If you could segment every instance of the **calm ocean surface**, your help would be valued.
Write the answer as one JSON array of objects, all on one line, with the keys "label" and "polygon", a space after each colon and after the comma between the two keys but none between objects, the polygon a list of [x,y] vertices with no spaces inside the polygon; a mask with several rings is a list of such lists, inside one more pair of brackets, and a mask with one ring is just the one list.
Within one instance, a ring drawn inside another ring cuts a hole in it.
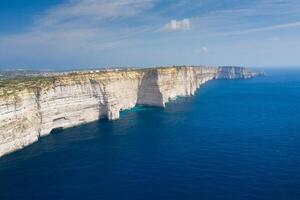
[{"label": "calm ocean surface", "polygon": [[0,159],[0,200],[13,199],[123,199],[137,200],[168,199],[201,199],[260,200],[300,200],[300,70],[290,70],[268,70],[268,77],[260,77],[249,80],[211,81],[198,91],[196,96],[188,98],[181,98],[168,104],[165,109],[149,107],[139,107],[123,112],[120,121],[101,121],[62,131],[58,131],[23,150]]}]

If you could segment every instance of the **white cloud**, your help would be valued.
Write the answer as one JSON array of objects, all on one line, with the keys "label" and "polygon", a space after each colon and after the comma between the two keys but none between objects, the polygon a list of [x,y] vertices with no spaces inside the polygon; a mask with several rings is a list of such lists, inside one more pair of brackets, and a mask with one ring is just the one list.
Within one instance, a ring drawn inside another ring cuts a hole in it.
[{"label": "white cloud", "polygon": [[[214,1],[179,0],[175,2],[162,3],[161,7],[157,5],[166,0],[64,0],[60,5],[50,8],[36,18],[33,24],[27,27],[26,32],[15,34],[0,35],[0,67],[5,63],[22,63],[28,61],[27,63],[46,63],[52,60],[59,64],[61,59],[69,63],[71,59],[76,61],[81,59],[85,61],[93,59],[100,62],[103,58],[114,64],[114,60],[106,58],[105,54],[116,56],[117,51],[132,52],[131,47],[144,50],[146,44],[149,49],[156,49],[161,40],[165,41],[164,47],[168,48],[171,42],[174,41],[184,47],[196,44],[197,53],[215,53],[218,49],[212,45],[213,41],[206,40],[206,38],[219,37],[218,46],[226,42],[222,37],[240,35],[257,35],[268,31],[269,35],[266,39],[276,44],[279,38],[270,38],[277,35],[282,39],[285,31],[290,31],[296,38],[300,28],[299,13],[300,5],[299,0],[264,0],[242,1],[231,7],[220,7],[216,10]],[[186,31],[192,28],[192,31],[188,32],[188,37],[184,34],[162,34],[162,31]],[[176,19],[175,16],[190,16],[186,19]],[[127,59],[136,60],[136,55]],[[283,30],[276,33],[270,33],[275,30]],[[208,48],[200,44],[209,44]],[[169,51],[175,51],[171,47]]]},{"label": "white cloud", "polygon": [[190,20],[188,19],[178,20],[174,20],[174,19],[169,22],[169,23],[164,26],[164,30],[167,31],[185,30],[189,30],[191,26]]},{"label": "white cloud", "polygon": [[208,48],[204,46],[201,48],[202,52],[206,52],[204,53],[208,52]]},{"label": "white cloud", "polygon": [[299,14],[300,5],[299,0],[255,0],[251,1],[243,1],[236,7],[234,6],[227,9],[213,10],[193,17],[193,31],[197,33],[198,37],[225,36],[243,35],[271,31],[296,28],[300,27]]},{"label": "white cloud", "polygon": [[41,18],[38,22],[38,26],[54,27],[58,27],[75,26],[81,26],[94,25],[93,23],[103,22],[104,19],[110,21],[122,18],[133,16],[146,10],[147,9],[151,8],[153,4],[153,0],[89,0],[68,0],[68,2],[47,11],[44,17]]},{"label": "white cloud", "polygon": [[280,24],[269,26],[262,27],[250,29],[237,31],[222,33],[218,35],[221,35],[226,36],[239,35],[253,33],[267,31],[278,30],[282,29],[295,28],[300,27],[300,21],[298,22],[294,22],[282,24]]},{"label": "white cloud", "polygon": [[34,60],[38,58],[41,59],[49,60],[50,55],[55,55],[52,59],[60,59],[65,56],[77,56],[83,53],[89,54],[97,54],[101,51],[128,44],[127,39],[149,30],[150,28],[142,25],[133,27],[124,25],[128,20],[137,18],[144,12],[152,7],[155,0],[67,0],[67,2],[47,10],[23,33],[0,36],[0,51],[1,59],[9,59],[13,60],[16,57],[26,60],[30,58]]},{"label": "white cloud", "polygon": [[209,52],[209,49],[205,46],[201,46],[203,47],[199,47],[195,48],[194,52],[196,52],[194,53],[199,55],[200,54],[204,55],[202,54],[205,54]]}]

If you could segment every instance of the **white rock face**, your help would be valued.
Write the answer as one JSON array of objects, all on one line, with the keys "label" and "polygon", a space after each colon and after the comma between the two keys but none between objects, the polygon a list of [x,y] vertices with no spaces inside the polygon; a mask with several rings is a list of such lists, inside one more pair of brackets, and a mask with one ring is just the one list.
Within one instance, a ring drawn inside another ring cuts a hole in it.
[{"label": "white rock face", "polygon": [[247,79],[253,77],[255,75],[254,73],[250,71],[245,68],[241,67],[235,67],[228,66],[224,67],[220,67],[218,68],[218,72],[216,78],[219,79]]},{"label": "white rock face", "polygon": [[229,79],[238,78],[249,78],[254,74],[243,68],[223,67],[225,68],[191,67],[167,67],[165,68],[158,68],[138,70],[116,71],[103,72],[91,74],[91,73],[72,75],[57,76],[47,86],[33,85],[12,94],[0,96],[0,157],[4,155],[22,148],[36,142],[40,137],[50,134],[52,130],[59,128],[66,128],[94,121],[104,117],[112,120],[118,119],[120,111],[132,108],[138,104],[164,107],[169,100],[179,96],[189,96],[194,95],[195,91],[203,84],[208,81],[215,78]]}]

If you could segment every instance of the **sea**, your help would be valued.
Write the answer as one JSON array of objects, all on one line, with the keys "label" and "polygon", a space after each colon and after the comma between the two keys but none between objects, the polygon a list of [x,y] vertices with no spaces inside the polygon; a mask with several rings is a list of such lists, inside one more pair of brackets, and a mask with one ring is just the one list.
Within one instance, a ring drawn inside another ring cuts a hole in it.
[{"label": "sea", "polygon": [[64,130],[58,130],[34,144],[22,150],[0,158],[0,200],[36,199],[41,200],[79,199],[120,200],[246,200],[300,200],[300,69],[278,68],[276,69],[266,69],[267,76],[244,80],[215,80],[203,85],[194,97],[180,97],[167,104],[166,108],[147,107],[139,106],[121,113],[121,119],[114,121],[102,120],[92,123]]}]

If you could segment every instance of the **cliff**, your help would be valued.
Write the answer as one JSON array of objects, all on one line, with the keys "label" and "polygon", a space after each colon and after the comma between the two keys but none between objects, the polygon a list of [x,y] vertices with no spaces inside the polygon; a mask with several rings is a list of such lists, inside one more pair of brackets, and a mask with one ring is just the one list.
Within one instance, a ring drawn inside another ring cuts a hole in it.
[{"label": "cliff", "polygon": [[203,84],[209,80],[217,78],[223,79],[244,78],[250,78],[255,74],[243,68],[237,67],[221,67],[217,68],[209,67],[192,67],[184,66],[182,67],[169,67],[159,68],[122,70],[91,72],[72,73],[53,76],[41,77],[34,77],[21,79],[7,80],[0,82],[0,157],[4,155],[22,148],[35,142],[41,137],[50,134],[53,129],[60,128],[66,128],[93,121],[103,118],[107,118],[111,120],[118,119],[120,111],[132,108],[138,104],[164,107],[169,100],[178,96],[189,96],[194,95],[195,91]]}]

